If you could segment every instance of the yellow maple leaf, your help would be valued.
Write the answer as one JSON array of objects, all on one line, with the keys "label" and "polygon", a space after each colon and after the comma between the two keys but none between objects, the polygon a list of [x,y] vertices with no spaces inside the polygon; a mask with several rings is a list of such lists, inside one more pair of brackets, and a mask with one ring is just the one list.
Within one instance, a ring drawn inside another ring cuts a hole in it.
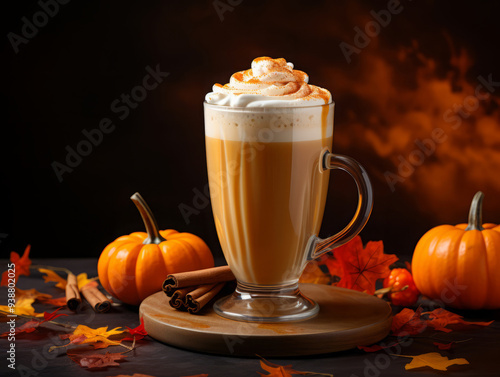
[{"label": "yellow maple leaf", "polygon": [[16,296],[16,300],[18,300],[23,297],[26,298],[33,298],[34,300],[38,300],[42,301],[47,300],[52,298],[52,295],[40,292],[35,289],[22,290],[16,287],[15,290]]},{"label": "yellow maple leaf", "polygon": [[46,275],[43,278],[45,282],[54,282],[58,283],[55,286],[59,288],[64,289],[66,288],[67,281],[52,270],[48,269],[40,268],[37,270],[41,273]]},{"label": "yellow maple leaf", "polygon": [[[77,278],[78,289],[81,291],[83,287],[90,283],[94,282],[97,278],[98,277],[96,277],[89,279],[88,280],[87,273],[82,273],[78,275]],[[96,283],[95,283],[96,285],[98,284]]]},{"label": "yellow maple leaf", "polygon": [[122,330],[118,327],[108,331],[108,327],[104,327],[93,329],[84,325],[78,325],[70,337],[70,341],[74,335],[75,337],[83,335],[87,338],[81,343],[95,343],[100,342],[104,343],[97,348],[104,348],[110,345],[119,345],[121,341],[115,341],[108,339],[110,336],[120,334],[126,330]]},{"label": "yellow maple leaf", "polygon": [[0,310],[13,314],[22,315],[26,315],[38,317],[43,317],[43,313],[35,313],[35,310],[32,305],[35,299],[33,298],[20,297],[22,298],[16,299],[16,303],[12,310],[6,305],[0,305]]},{"label": "yellow maple leaf", "polygon": [[437,370],[446,371],[448,366],[453,365],[461,365],[470,364],[465,358],[448,359],[448,357],[443,356],[436,352],[432,352],[414,356],[404,355],[398,355],[396,356],[412,358],[411,362],[405,365],[405,370],[407,370],[424,367],[429,367]]}]

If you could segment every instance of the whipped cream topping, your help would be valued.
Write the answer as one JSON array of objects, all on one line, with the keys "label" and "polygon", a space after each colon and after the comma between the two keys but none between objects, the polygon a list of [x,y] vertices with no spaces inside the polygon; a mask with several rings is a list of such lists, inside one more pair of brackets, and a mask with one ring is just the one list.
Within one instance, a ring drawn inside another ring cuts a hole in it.
[{"label": "whipped cream topping", "polygon": [[234,107],[282,107],[323,105],[331,102],[331,95],[329,91],[308,83],[309,77],[305,72],[293,69],[294,65],[282,58],[274,59],[267,57],[261,57],[253,60],[251,69],[238,72],[232,75],[228,84],[222,85],[217,83],[213,87],[213,92],[208,93],[205,97],[206,103]]}]

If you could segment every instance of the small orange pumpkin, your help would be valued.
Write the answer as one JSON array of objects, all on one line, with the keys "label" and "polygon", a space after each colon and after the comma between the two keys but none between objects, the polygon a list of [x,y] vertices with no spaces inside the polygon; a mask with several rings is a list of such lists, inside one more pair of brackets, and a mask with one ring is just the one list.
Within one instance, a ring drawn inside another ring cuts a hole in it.
[{"label": "small orange pumpkin", "polygon": [[136,232],[118,238],[107,246],[102,252],[98,262],[98,273],[101,284],[112,296],[128,304],[137,305],[144,299],[155,292],[160,291],[164,280],[169,274],[207,268],[214,267],[213,257],[208,247],[202,239],[190,233],[181,233],[171,229],[159,231],[156,221],[150,209],[139,193],[135,193],[131,198],[137,207],[143,219],[147,232]]},{"label": "small orange pumpkin", "polygon": [[493,309],[500,308],[500,226],[495,224],[482,224],[482,202],[485,195],[479,191],[474,197],[470,208],[468,224],[448,225],[442,225],[429,230],[419,241],[415,249],[412,264],[412,270],[415,283],[419,291],[430,298],[440,300],[451,307],[467,309]]}]

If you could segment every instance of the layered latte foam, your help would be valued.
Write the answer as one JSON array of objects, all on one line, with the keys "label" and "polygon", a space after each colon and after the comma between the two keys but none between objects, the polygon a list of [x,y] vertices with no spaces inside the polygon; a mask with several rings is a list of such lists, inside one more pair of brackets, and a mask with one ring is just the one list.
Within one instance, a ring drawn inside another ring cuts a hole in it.
[{"label": "layered latte foam", "polygon": [[[318,234],[322,219],[328,189],[329,171],[320,169],[322,151],[326,148],[331,149],[332,143],[334,106],[328,93],[310,87],[303,72],[295,71],[282,59],[275,64],[264,57],[260,62],[252,63],[252,72],[235,74],[228,86],[213,86],[219,92],[208,94],[205,106],[205,126],[208,172],[212,207],[219,240],[226,259],[239,282],[247,284],[273,286],[296,283],[306,262],[305,249],[310,238]],[[242,103],[238,96],[247,96],[244,107],[235,107],[230,104]],[[283,80],[296,80],[289,85]],[[270,105],[280,100],[281,106]],[[270,71],[274,65],[277,74]],[[238,83],[239,78],[248,84]]]},{"label": "layered latte foam", "polygon": [[258,141],[263,143],[276,142],[310,141],[333,136],[333,108],[330,112],[330,105],[310,107],[292,108],[283,108],[278,112],[272,111],[268,108],[236,109],[224,106],[214,106],[206,105],[205,110],[205,136],[214,138],[237,141]]}]

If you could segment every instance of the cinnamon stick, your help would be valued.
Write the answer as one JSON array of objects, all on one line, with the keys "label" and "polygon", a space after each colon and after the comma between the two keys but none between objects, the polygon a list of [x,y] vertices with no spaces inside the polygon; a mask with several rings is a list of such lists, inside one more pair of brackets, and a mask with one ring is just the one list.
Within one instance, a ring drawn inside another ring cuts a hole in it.
[{"label": "cinnamon stick", "polygon": [[81,288],[81,293],[97,313],[103,313],[109,311],[111,307],[111,301],[107,299],[101,291],[97,288],[97,284],[95,285],[90,283],[85,286]]},{"label": "cinnamon stick", "polygon": [[66,286],[65,291],[67,307],[72,311],[76,311],[78,307],[81,302],[80,292],[78,288],[77,277],[72,273],[68,273]]},{"label": "cinnamon stick", "polygon": [[169,303],[173,308],[177,309],[184,310],[187,308],[185,298],[186,300],[186,295],[191,291],[193,290],[193,287],[187,287],[176,290],[175,293],[174,291],[169,302]]},{"label": "cinnamon stick", "polygon": [[217,267],[199,270],[180,273],[168,275],[162,287],[167,296],[172,297],[173,293],[179,288],[198,286],[204,284],[211,284],[230,281],[236,279],[228,266],[220,266],[222,267]]},{"label": "cinnamon stick", "polygon": [[226,282],[219,282],[221,283],[207,285],[203,285],[199,287],[190,293],[186,295],[186,300],[185,304],[189,313],[194,314],[198,313],[203,307],[217,295],[224,286]]},{"label": "cinnamon stick", "polygon": [[236,279],[228,266],[221,267],[217,267],[168,275],[162,286],[163,290],[170,299],[169,304],[174,308],[180,310],[186,310],[192,314],[198,313],[201,309],[217,295],[224,286],[226,282]]}]

